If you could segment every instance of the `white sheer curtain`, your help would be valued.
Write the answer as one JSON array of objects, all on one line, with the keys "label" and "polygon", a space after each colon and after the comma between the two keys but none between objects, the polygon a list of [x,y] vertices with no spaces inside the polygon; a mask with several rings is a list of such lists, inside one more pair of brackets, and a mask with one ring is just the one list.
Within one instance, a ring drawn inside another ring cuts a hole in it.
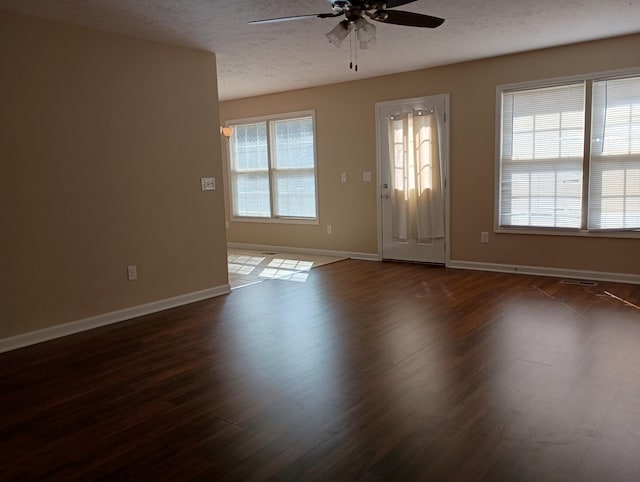
[{"label": "white sheer curtain", "polygon": [[392,228],[394,241],[403,242],[414,240],[421,243],[430,243],[433,239],[444,238],[444,202],[442,184],[438,118],[435,112],[415,111],[411,113],[392,116],[389,121],[389,136],[392,191]]}]

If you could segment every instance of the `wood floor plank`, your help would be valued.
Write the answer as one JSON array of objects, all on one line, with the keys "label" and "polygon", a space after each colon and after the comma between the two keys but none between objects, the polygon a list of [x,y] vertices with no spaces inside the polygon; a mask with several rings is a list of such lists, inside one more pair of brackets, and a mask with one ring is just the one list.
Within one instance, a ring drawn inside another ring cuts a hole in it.
[{"label": "wood floor plank", "polygon": [[614,283],[568,284],[553,278],[456,270],[439,267],[346,260],[311,270],[305,283],[273,280],[235,290],[231,294],[0,355],[0,480],[541,480],[640,480],[640,309],[640,286]]}]

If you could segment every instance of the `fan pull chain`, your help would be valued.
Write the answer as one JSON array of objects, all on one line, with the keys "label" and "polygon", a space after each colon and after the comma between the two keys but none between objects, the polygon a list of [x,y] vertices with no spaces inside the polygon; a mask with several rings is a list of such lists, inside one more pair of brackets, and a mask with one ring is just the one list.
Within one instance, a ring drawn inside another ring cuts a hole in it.
[{"label": "fan pull chain", "polygon": [[357,73],[358,69],[358,62],[357,58],[358,50],[358,41],[356,40],[354,40],[355,50],[355,70]]},{"label": "fan pull chain", "polygon": [[350,47],[350,61],[349,68],[352,69],[353,69],[353,36],[351,35],[349,35]]},{"label": "fan pull chain", "polygon": [[357,40],[354,40],[354,35],[350,34],[349,36],[350,44],[350,62],[349,67],[353,70],[358,71],[358,63],[357,59],[358,49],[358,45]]}]

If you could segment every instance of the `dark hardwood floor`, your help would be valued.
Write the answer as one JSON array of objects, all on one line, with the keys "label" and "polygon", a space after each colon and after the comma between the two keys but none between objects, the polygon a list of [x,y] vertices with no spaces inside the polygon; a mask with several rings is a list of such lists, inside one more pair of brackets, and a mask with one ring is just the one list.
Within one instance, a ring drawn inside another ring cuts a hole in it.
[{"label": "dark hardwood floor", "polygon": [[640,310],[623,301],[640,306],[640,286],[606,283],[590,286],[561,283],[559,279],[455,270],[427,266],[347,260],[312,270],[306,283],[273,280],[234,291],[229,295],[0,355],[0,480],[294,480],[424,480],[443,481],[640,480]]}]

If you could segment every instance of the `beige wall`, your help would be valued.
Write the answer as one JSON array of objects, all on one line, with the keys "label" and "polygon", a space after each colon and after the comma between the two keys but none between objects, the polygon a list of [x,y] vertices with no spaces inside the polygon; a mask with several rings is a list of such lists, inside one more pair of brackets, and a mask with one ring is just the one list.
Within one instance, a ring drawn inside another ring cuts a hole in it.
[{"label": "beige wall", "polygon": [[[378,78],[220,103],[221,119],[225,120],[307,109],[316,109],[320,226],[296,226],[277,224],[230,223],[228,238],[230,242],[262,244],[371,253],[377,253],[376,183],[365,184],[359,179],[363,170],[376,171],[375,102],[446,93],[451,95],[451,259],[459,261],[512,264],[625,273],[640,273],[640,256],[633,255],[640,247],[640,239],[600,239],[556,236],[493,234],[495,139],[495,107],[496,85],[639,66],[640,35],[629,36],[465,63]],[[490,231],[490,244],[480,244],[480,231]],[[350,183],[340,183],[340,171],[349,172]],[[334,235],[326,235],[326,224],[332,224]]]},{"label": "beige wall", "polygon": [[[227,284],[223,191],[200,192],[200,176],[222,177],[218,129],[218,113],[215,55],[0,12],[0,162],[0,338]],[[137,265],[139,280],[127,282],[126,265]]]}]

